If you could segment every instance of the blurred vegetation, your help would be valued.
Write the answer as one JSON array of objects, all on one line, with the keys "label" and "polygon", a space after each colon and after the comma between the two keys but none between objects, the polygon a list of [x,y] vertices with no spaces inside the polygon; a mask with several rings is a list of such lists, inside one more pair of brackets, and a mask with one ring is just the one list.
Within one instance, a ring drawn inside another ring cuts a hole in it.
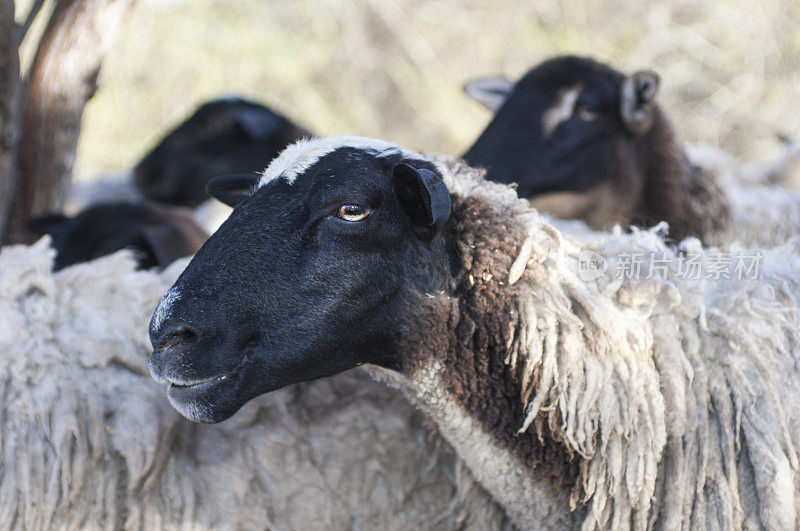
[{"label": "blurred vegetation", "polygon": [[539,61],[557,54],[573,53],[593,56],[629,72],[641,68],[654,69],[662,75],[661,99],[685,141],[717,144],[747,160],[773,156],[779,148],[775,135],[800,132],[800,2],[793,0],[721,0],[713,1],[569,0],[542,2],[519,0],[236,0],[141,0],[125,24],[101,74],[101,88],[87,108],[77,158],[77,174],[83,177],[130,167],[167,130],[205,100],[224,94],[242,94],[266,103],[319,134],[349,133],[386,138],[422,151],[460,154],[472,143],[491,116],[460,92],[465,79],[503,72],[515,79]]}]

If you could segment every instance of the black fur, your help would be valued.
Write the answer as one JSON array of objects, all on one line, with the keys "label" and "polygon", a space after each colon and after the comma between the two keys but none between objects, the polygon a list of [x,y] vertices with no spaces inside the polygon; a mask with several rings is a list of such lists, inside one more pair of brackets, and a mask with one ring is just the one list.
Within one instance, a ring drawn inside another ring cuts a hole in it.
[{"label": "black fur", "polygon": [[[281,177],[259,188],[237,205],[229,218],[205,244],[173,286],[177,297],[164,320],[153,319],[149,333],[155,349],[149,364],[155,379],[171,383],[168,395],[176,406],[195,420],[215,423],[235,413],[248,399],[289,384],[330,375],[367,362],[400,369],[396,337],[403,333],[402,309],[420,294],[445,289],[449,278],[448,261],[441,232],[436,232],[449,214],[440,197],[441,176],[430,162],[352,148],[340,148],[322,158],[290,184]],[[369,207],[371,213],[361,221],[346,221],[337,215],[343,204]],[[405,193],[410,189],[423,190],[437,199],[425,203],[420,194]],[[398,181],[405,190],[398,193]]]},{"label": "black fur", "polygon": [[[506,183],[518,183],[518,192],[521,197],[531,197],[542,193],[556,191],[585,191],[606,177],[601,170],[609,166],[609,140],[627,131],[620,113],[620,92],[625,76],[607,66],[585,58],[563,57],[549,60],[534,68],[520,80],[488,126],[471,148],[463,156],[470,165],[488,168],[488,179]],[[541,125],[543,113],[557,101],[559,91],[580,84],[584,84],[575,107],[583,106],[599,115],[593,122],[585,122],[575,114],[567,121],[559,125],[549,137],[544,134]]]},{"label": "black fur", "polygon": [[[729,209],[715,177],[690,163],[670,123],[654,100],[660,78],[652,72],[639,72],[626,76],[610,67],[588,58],[568,56],[548,60],[533,69],[513,86],[490,124],[464,156],[470,165],[486,167],[488,179],[506,183],[517,183],[520,197],[536,198],[550,192],[576,192],[582,194],[571,197],[575,207],[566,211],[598,229],[608,229],[612,224],[651,226],[661,221],[669,222],[671,238],[679,240],[687,236],[699,236],[705,243],[720,244],[728,229]],[[544,113],[558,101],[560,91],[581,87],[572,115],[547,134],[542,125]]]},{"label": "black fur", "polygon": [[44,215],[31,221],[31,229],[41,234],[50,234],[53,239],[53,246],[57,252],[53,269],[58,270],[80,262],[85,262],[122,249],[134,250],[140,269],[167,265],[176,259],[196,252],[209,235],[193,220],[190,213],[181,208],[142,203],[104,203],[91,206],[72,218],[59,214]]},{"label": "black fur", "polygon": [[310,133],[267,108],[254,102],[237,98],[212,100],[203,105],[190,117],[172,131],[138,163],[134,171],[136,185],[147,198],[160,202],[194,207],[208,198],[204,187],[210,179],[218,175],[262,171],[275,156],[289,144]]},{"label": "black fur", "polygon": [[207,193],[219,201],[231,207],[235,207],[240,202],[248,197],[256,187],[260,179],[260,175],[251,173],[249,174],[243,174],[227,175],[216,177],[210,180],[206,186]]}]

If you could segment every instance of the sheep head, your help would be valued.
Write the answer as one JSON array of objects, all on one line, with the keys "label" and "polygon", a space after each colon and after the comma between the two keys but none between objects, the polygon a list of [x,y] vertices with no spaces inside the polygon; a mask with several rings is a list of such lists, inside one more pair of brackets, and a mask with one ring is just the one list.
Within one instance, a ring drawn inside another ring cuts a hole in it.
[{"label": "sheep head", "polygon": [[272,163],[263,176],[253,176],[248,185],[240,176],[211,183],[209,190],[235,207],[232,215],[201,249],[164,298],[151,321],[150,336],[155,350],[149,364],[154,379],[171,384],[167,395],[175,408],[190,420],[216,423],[234,414],[245,402],[263,393],[294,383],[331,375],[367,362],[398,369],[402,359],[398,354],[407,322],[405,317],[418,311],[415,296],[445,289],[450,278],[442,228],[450,214],[450,196],[434,163],[381,142],[348,137],[298,142]]},{"label": "sheep head", "polygon": [[53,246],[57,252],[54,269],[59,270],[77,263],[84,262],[124,249],[134,252],[140,268],[165,267],[177,259],[194,254],[209,236],[195,221],[187,209],[147,203],[133,203],[117,202],[95,204],[71,218],[61,214],[47,214],[31,220],[31,229],[41,234],[50,234],[53,239]]},{"label": "sheep head", "polygon": [[144,196],[155,201],[194,207],[208,198],[203,188],[211,178],[224,174],[261,171],[284,147],[309,133],[269,109],[254,102],[238,98],[212,100],[204,104],[192,115],[163,138],[137,165],[134,171],[135,183]]},{"label": "sheep head", "polygon": [[628,77],[610,67],[587,58],[568,56],[549,60],[534,68],[515,84],[497,77],[472,81],[465,85],[466,93],[496,112],[493,120],[464,157],[471,165],[487,167],[489,179],[506,183],[517,183],[520,196],[531,197],[551,192],[585,192],[627,169],[624,157],[633,157],[635,138],[647,132],[653,124],[658,77],[650,72],[638,72]]}]

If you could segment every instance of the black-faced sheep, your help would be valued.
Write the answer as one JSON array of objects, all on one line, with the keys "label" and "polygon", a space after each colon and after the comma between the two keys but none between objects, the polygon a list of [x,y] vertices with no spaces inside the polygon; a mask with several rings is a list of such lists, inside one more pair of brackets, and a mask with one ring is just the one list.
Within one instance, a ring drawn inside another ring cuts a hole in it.
[{"label": "black-faced sheep", "polygon": [[280,529],[300,531],[330,529],[507,529],[509,521],[455,458],[451,447],[427,427],[429,423],[399,392],[377,382],[360,370],[266,395],[248,405],[234,420],[211,427],[200,427],[181,418],[164,399],[163,389],[147,375],[147,323],[159,299],[187,262],[182,259],[163,271],[137,271],[129,253],[118,253],[54,273],[50,270],[54,252],[44,239],[33,246],[6,246],[0,254],[0,529]]},{"label": "black-faced sheep", "polygon": [[517,183],[520,196],[530,198],[538,209],[562,218],[579,219],[598,229],[607,229],[616,224],[650,226],[660,221],[668,221],[671,237],[677,240],[694,234],[708,244],[725,242],[729,228],[729,212],[724,196],[713,175],[690,163],[666,115],[655,101],[659,78],[652,72],[637,72],[628,76],[591,59],[568,56],[548,60],[534,68],[516,83],[497,78],[474,81],[465,86],[465,91],[497,114],[463,158],[472,165],[485,167],[490,179],[504,183]]},{"label": "black-faced sheep", "polygon": [[262,171],[272,159],[289,144],[309,134],[305,129],[297,126],[284,117],[257,103],[239,98],[215,99],[204,104],[191,116],[173,130],[137,164],[134,170],[135,184],[146,198],[164,203],[195,207],[208,198],[204,186],[211,178],[219,175]]},{"label": "black-faced sheep", "polygon": [[276,159],[246,193],[225,195],[236,206],[231,216],[200,250],[161,301],[151,321],[151,374],[168,385],[168,399],[186,418],[216,423],[231,416],[250,399],[292,383],[328,376],[365,363],[402,388],[431,417],[483,485],[520,528],[743,528],[794,529],[800,522],[800,430],[798,349],[800,345],[800,260],[798,242],[744,257],[742,270],[732,250],[727,271],[722,253],[695,247],[672,250],[653,231],[589,235],[581,246],[548,223],[509,187],[485,181],[480,172],[454,162],[432,160],[384,142],[351,136],[295,143]]},{"label": "black-faced sheep", "polygon": [[52,236],[54,247],[57,251],[54,267],[58,270],[80,262],[85,262],[124,249],[133,251],[141,268],[165,267],[177,259],[194,254],[209,236],[197,223],[188,209],[148,203],[101,203],[89,207],[73,217],[68,217],[62,214],[52,214],[41,216],[31,221],[31,228],[41,234],[48,234]]}]

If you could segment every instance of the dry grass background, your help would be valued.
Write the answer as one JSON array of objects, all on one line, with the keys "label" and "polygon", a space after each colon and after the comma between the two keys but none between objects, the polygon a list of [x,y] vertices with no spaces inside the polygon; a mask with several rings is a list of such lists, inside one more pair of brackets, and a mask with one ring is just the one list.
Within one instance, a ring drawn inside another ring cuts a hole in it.
[{"label": "dry grass background", "polygon": [[661,98],[685,140],[717,144],[748,160],[769,157],[779,150],[775,134],[800,132],[800,3],[796,0],[655,1],[629,0],[566,0],[560,1],[468,0],[141,0],[128,18],[101,75],[101,88],[88,106],[78,152],[76,173],[81,177],[130,167],[164,132],[205,100],[223,94],[241,94],[263,101],[322,135],[346,132],[386,138],[419,150],[459,154],[475,139],[489,119],[489,113],[461,93],[461,83],[472,77],[502,72],[516,79],[534,64],[554,54],[589,54],[627,71],[650,67],[662,75]]}]

